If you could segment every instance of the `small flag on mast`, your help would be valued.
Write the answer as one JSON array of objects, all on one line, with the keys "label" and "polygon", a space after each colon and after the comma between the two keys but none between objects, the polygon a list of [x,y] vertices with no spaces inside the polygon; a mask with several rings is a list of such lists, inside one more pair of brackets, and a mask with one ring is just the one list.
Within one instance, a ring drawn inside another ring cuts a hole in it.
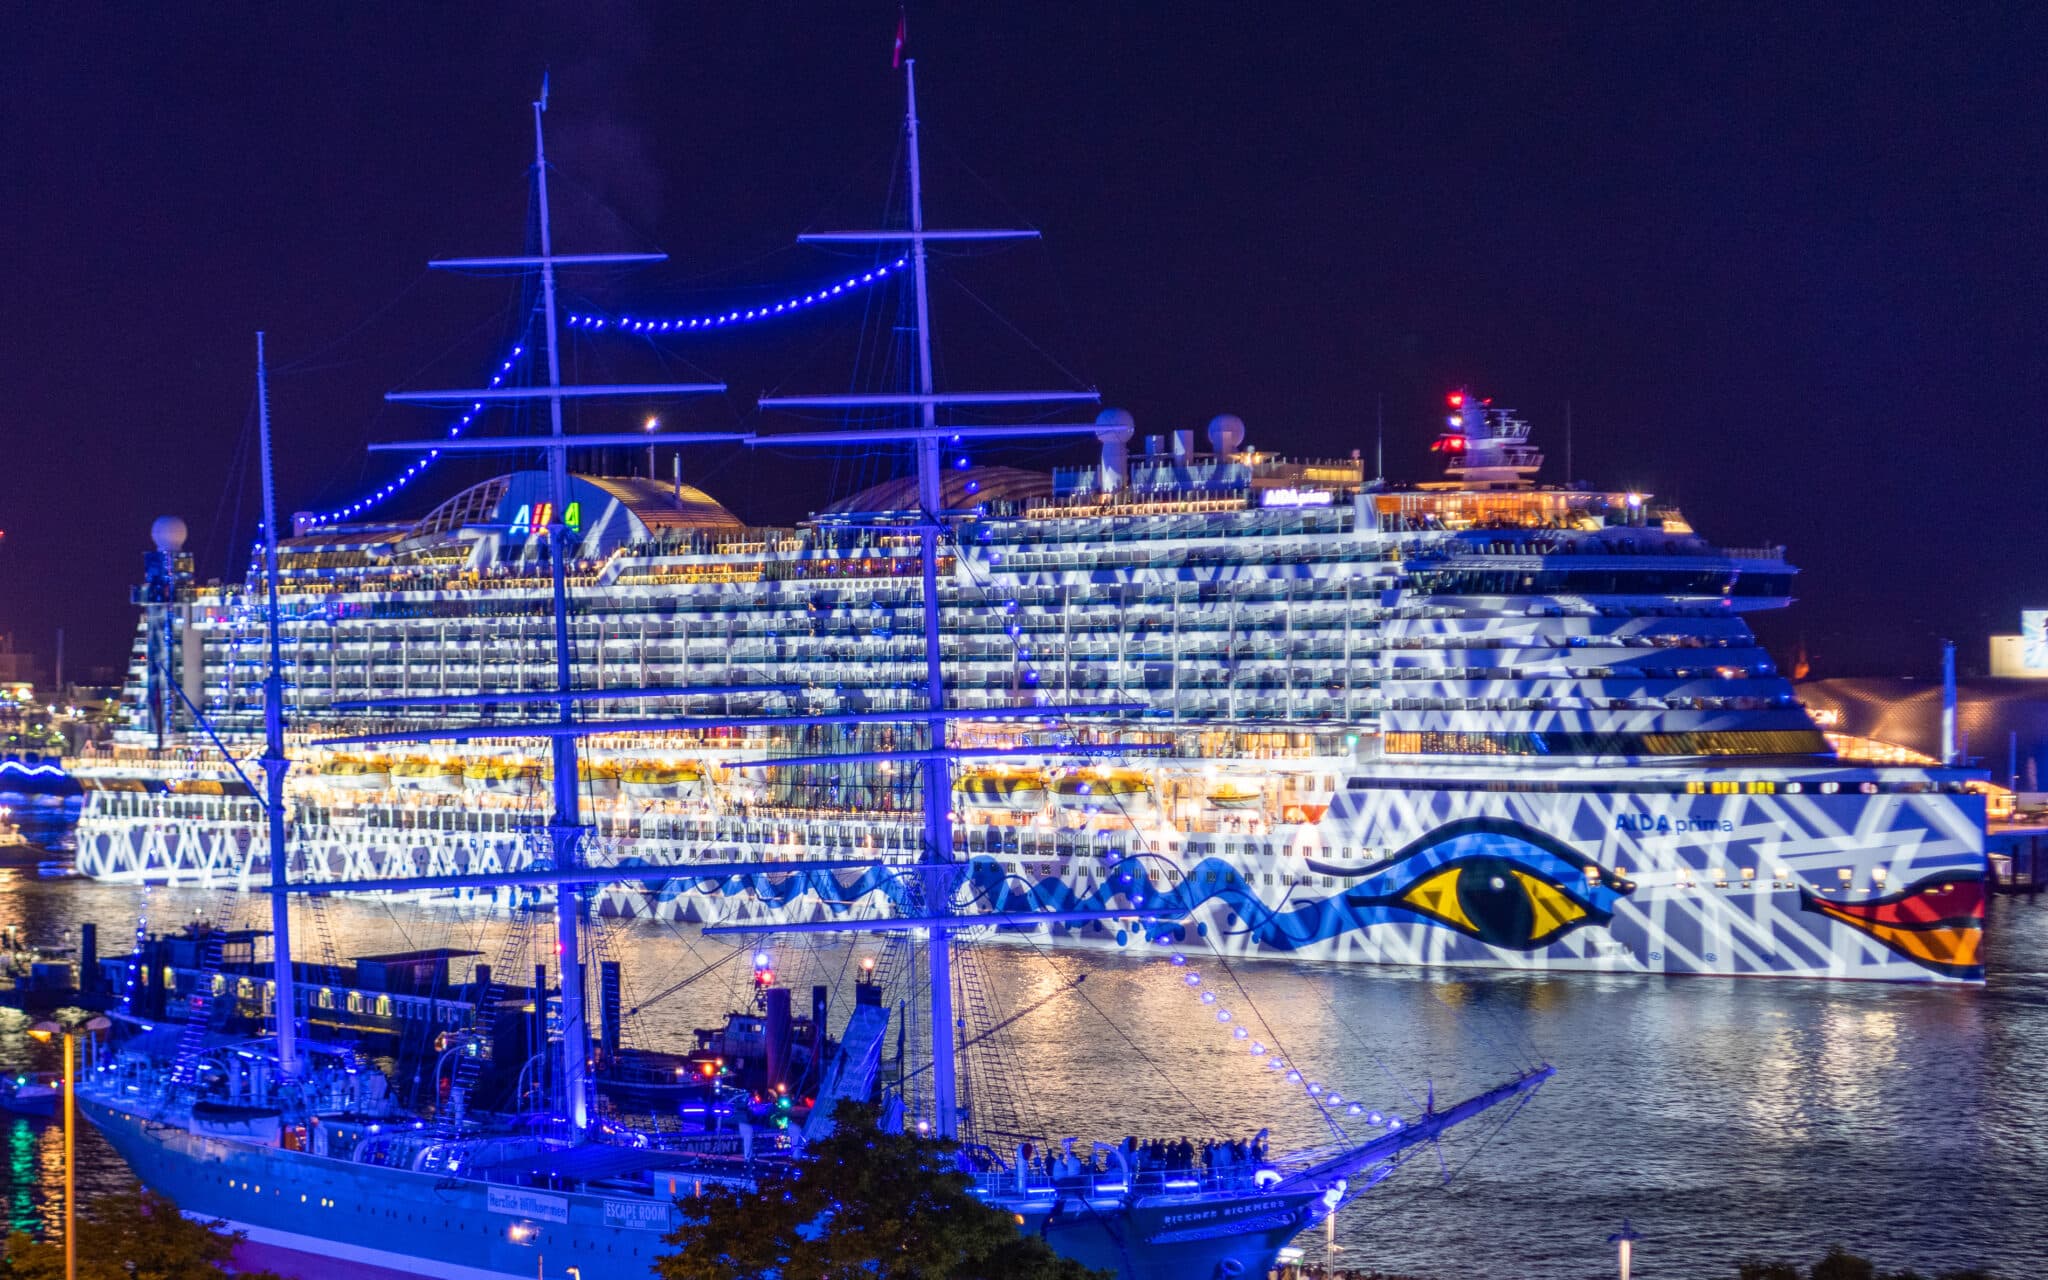
[{"label": "small flag on mast", "polygon": [[899,5],[899,14],[898,23],[895,34],[892,64],[892,69],[898,69],[902,68],[906,38],[906,13],[903,7]]}]

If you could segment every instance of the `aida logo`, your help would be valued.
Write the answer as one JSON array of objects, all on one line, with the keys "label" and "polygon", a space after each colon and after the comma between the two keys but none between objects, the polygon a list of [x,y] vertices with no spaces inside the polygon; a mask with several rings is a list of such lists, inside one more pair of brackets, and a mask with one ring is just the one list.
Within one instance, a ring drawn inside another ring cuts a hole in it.
[{"label": "aida logo", "polygon": [[[546,531],[550,526],[553,514],[553,505],[549,501],[520,506],[510,526],[510,533],[515,536],[528,535]],[[561,524],[572,531],[580,531],[581,518],[579,502],[571,502],[566,506]]]},{"label": "aida logo", "polygon": [[1698,832],[1731,832],[1735,829],[1731,820],[1706,817],[1681,817],[1674,821],[1666,815],[1646,813],[1632,814],[1617,814],[1614,829],[1619,832],[1664,835]]}]

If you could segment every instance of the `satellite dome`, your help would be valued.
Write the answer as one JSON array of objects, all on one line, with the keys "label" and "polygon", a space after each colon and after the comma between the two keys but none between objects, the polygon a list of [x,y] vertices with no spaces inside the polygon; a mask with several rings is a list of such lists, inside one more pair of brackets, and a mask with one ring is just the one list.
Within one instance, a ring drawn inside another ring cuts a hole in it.
[{"label": "satellite dome", "polygon": [[156,549],[162,553],[173,554],[182,550],[188,538],[188,528],[184,519],[174,516],[163,516],[155,520],[151,527],[151,536]]},{"label": "satellite dome", "polygon": [[1207,434],[1213,451],[1217,456],[1233,455],[1239,451],[1245,439],[1245,426],[1241,418],[1230,414],[1223,414],[1215,417],[1208,423]]},{"label": "satellite dome", "polygon": [[1135,432],[1135,418],[1129,411],[1118,408],[1105,408],[1095,418],[1096,436],[1099,440],[1108,441],[1115,440],[1128,441]]}]

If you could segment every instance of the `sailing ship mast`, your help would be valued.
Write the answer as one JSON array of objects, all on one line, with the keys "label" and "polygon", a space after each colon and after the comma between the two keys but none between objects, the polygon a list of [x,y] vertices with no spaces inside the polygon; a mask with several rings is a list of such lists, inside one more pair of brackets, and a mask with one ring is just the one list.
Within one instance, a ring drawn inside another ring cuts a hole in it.
[{"label": "sailing ship mast", "polygon": [[951,816],[951,752],[946,751],[946,703],[941,650],[941,624],[937,567],[939,538],[945,533],[940,445],[965,434],[978,437],[1093,433],[1093,424],[942,428],[936,419],[941,406],[971,405],[1096,403],[1096,391],[1006,391],[945,394],[935,388],[932,365],[927,246],[931,241],[978,241],[1038,238],[1032,229],[928,229],[924,217],[914,58],[904,60],[909,229],[827,232],[799,236],[800,241],[815,243],[908,243],[914,289],[917,384],[913,394],[807,395],[761,398],[760,408],[917,408],[920,426],[910,430],[890,429],[757,436],[750,443],[764,445],[911,442],[915,453],[919,511],[915,528],[919,538],[923,604],[927,743],[921,776],[924,858],[920,869],[928,938],[935,1128],[940,1138],[955,1138],[958,1123],[949,931],[945,922],[956,875]]},{"label": "sailing ship mast", "polygon": [[[568,508],[568,449],[734,438],[726,434],[637,432],[630,435],[565,435],[562,402],[572,398],[723,393],[724,383],[566,386],[562,383],[555,278],[558,266],[639,264],[666,261],[666,254],[609,253],[557,255],[553,249],[544,124],[548,96],[546,80],[533,104],[535,189],[539,242],[537,255],[439,260],[430,266],[455,269],[502,268],[539,271],[547,381],[544,387],[389,393],[386,398],[394,402],[483,404],[492,401],[544,400],[548,406],[550,431],[545,440],[516,437],[408,442],[370,447],[387,451],[520,451],[541,448],[547,455],[552,518],[545,529],[551,576],[558,726],[570,731],[549,734],[553,766],[552,811],[547,828],[554,873],[570,877],[579,870],[584,827],[580,811],[580,773],[575,731],[577,693],[573,687],[573,649],[568,617],[566,567],[573,535],[562,515]],[[559,882],[555,910],[562,1012],[564,1118],[579,1138],[589,1125],[586,1081],[587,1027],[580,933],[581,896],[567,879]],[[480,704],[497,701],[480,690],[476,697],[419,700],[443,705]],[[434,732],[411,740],[451,736]]]},{"label": "sailing ship mast", "polygon": [[281,640],[280,627],[278,541],[264,334],[256,333],[260,464],[265,540],[269,664],[264,683],[265,752],[261,758],[266,786],[265,810],[269,839],[274,996],[279,1077],[286,1082],[298,1074],[296,1035],[296,1000],[290,932],[290,899],[282,890],[288,879],[287,829],[285,819],[285,780],[290,764],[284,749]]}]

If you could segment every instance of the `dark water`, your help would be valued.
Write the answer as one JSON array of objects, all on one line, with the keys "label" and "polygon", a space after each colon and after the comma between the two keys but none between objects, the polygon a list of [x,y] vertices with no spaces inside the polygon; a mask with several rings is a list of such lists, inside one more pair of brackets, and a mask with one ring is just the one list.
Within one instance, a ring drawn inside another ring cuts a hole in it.
[{"label": "dark water", "polygon": [[9,820],[15,824],[29,843],[41,849],[57,852],[69,852],[74,846],[73,833],[82,804],[79,797],[30,796],[17,792],[0,792],[0,807],[8,810]]},{"label": "dark water", "polygon": [[[1757,980],[1548,977],[1277,963],[1222,966],[1193,957],[1220,1004],[1202,1007],[1164,961],[996,944],[972,953],[1004,1013],[1024,1013],[1004,1038],[1003,1062],[1025,1113],[1077,1134],[1245,1135],[1270,1125],[1281,1147],[1327,1136],[1301,1094],[1256,1062],[1213,1016],[1225,1006],[1319,1081],[1378,1108],[1410,1112],[1432,1079],[1440,1099],[1485,1087],[1537,1051],[1560,1075],[1496,1137],[1483,1122],[1343,1212],[1335,1233],[1339,1263],[1450,1278],[1561,1280],[1614,1274],[1607,1236],[1627,1215],[1642,1234],[1635,1274],[1648,1280],[1700,1280],[1734,1274],[1733,1260],[1754,1251],[1811,1258],[1838,1241],[1898,1268],[1985,1265],[2013,1279],[2048,1274],[2048,932],[2048,907],[2001,901],[1993,906],[1990,986],[1975,990]],[[686,929],[641,922],[601,929],[602,944],[626,962],[627,1003],[649,1006],[629,1023],[628,1040],[669,1044],[745,1002],[748,962],[732,963],[674,995],[652,999],[729,950]],[[131,889],[0,871],[0,922],[23,922],[38,941],[68,942],[82,920],[99,922],[105,951],[122,950],[142,906],[155,929],[203,912],[231,910],[250,924],[261,905],[226,893]],[[300,907],[295,924],[305,958],[319,958],[325,935],[350,954],[438,945],[467,946],[498,959],[507,930],[547,928],[434,908],[352,902]],[[49,1127],[0,1118],[0,1190],[10,1226],[28,1226],[53,1209],[59,1135]],[[842,994],[858,953],[838,944],[777,951],[776,966],[794,986],[824,981]],[[49,1050],[26,1039],[20,1016],[0,1012],[0,1067],[49,1066]],[[90,1134],[81,1142],[81,1176],[89,1189],[120,1180],[119,1160]]]}]

